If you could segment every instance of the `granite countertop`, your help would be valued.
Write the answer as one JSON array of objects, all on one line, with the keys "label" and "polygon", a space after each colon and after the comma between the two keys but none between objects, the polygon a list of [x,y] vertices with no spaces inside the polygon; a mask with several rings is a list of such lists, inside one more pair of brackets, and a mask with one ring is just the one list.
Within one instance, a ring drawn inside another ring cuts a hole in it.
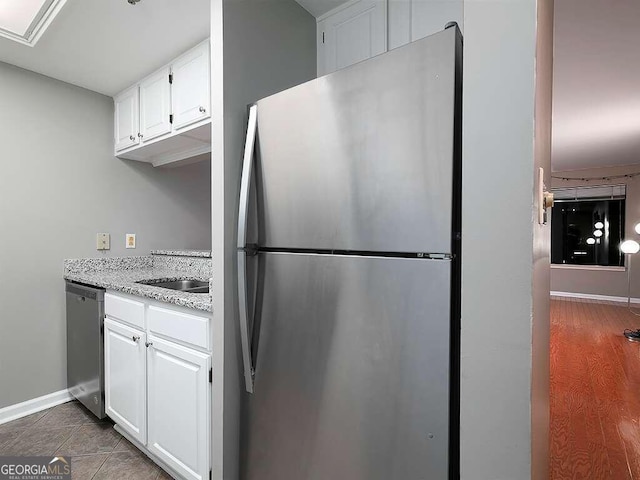
[{"label": "granite countertop", "polygon": [[169,281],[189,279],[205,281],[209,281],[211,290],[212,279],[211,268],[211,259],[205,257],[188,259],[177,256],[158,256],[153,255],[144,257],[132,257],[65,260],[64,265],[64,279],[76,282],[156,300],[202,311],[212,312],[212,301],[211,294],[188,293],[154,286],[136,283],[136,282],[152,280]]}]

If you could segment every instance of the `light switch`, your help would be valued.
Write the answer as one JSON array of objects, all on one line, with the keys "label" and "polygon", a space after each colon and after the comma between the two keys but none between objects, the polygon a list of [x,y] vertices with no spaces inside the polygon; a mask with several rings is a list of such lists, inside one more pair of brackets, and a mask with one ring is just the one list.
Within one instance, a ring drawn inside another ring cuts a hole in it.
[{"label": "light switch", "polygon": [[98,233],[97,236],[97,242],[96,246],[97,250],[109,250],[110,248],[110,234],[108,233]]},{"label": "light switch", "polygon": [[136,247],[136,235],[134,234],[126,234],[125,245],[127,250],[128,249],[135,249]]}]

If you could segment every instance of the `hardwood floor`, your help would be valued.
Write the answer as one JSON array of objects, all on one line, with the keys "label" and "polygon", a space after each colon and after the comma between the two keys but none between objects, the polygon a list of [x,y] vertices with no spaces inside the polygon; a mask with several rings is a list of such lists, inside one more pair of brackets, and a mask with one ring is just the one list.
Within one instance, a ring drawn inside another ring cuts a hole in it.
[{"label": "hardwood floor", "polygon": [[640,480],[640,343],[630,342],[621,334],[625,328],[640,329],[640,316],[635,316],[626,309],[626,305],[571,299],[552,299],[551,306],[551,480],[586,479]]}]

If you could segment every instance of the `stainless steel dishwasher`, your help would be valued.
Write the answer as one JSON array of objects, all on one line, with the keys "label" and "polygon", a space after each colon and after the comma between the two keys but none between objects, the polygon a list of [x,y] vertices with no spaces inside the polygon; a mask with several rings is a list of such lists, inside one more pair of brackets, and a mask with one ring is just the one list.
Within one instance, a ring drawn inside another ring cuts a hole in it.
[{"label": "stainless steel dishwasher", "polygon": [[104,397],[104,366],[103,343],[104,301],[104,290],[67,281],[66,287],[67,343],[67,384],[71,394],[100,419],[105,418]]}]

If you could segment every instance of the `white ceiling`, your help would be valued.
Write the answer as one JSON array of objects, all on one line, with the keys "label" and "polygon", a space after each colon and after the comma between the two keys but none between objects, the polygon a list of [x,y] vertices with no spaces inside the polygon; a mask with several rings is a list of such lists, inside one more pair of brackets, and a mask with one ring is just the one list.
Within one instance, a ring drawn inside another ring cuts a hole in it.
[{"label": "white ceiling", "polygon": [[553,144],[552,164],[555,171],[572,170],[604,166],[640,164],[640,0],[555,0]]},{"label": "white ceiling", "polygon": [[34,48],[27,46],[0,37],[0,60],[30,70],[107,95],[112,96],[163,65],[210,35],[210,0],[142,0],[136,5],[129,5],[126,0],[67,0],[66,4]]},{"label": "white ceiling", "polygon": [[331,10],[345,3],[350,0],[295,0],[302,6],[310,13],[315,17],[319,17],[325,14]]}]

